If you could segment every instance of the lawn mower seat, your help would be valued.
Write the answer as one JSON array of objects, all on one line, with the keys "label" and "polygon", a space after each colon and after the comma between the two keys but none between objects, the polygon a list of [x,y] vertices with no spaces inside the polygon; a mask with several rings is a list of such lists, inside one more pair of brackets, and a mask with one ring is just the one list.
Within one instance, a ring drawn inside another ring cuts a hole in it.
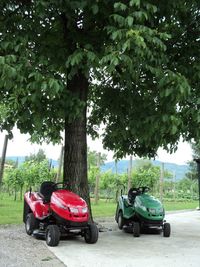
[{"label": "lawn mower seat", "polygon": [[40,187],[40,193],[43,197],[43,201],[46,203],[49,203],[51,198],[52,193],[56,190],[56,187],[54,182],[48,181],[46,181],[42,183]]},{"label": "lawn mower seat", "polygon": [[138,194],[137,188],[130,188],[128,192],[128,199],[131,204],[134,202],[135,198]]}]

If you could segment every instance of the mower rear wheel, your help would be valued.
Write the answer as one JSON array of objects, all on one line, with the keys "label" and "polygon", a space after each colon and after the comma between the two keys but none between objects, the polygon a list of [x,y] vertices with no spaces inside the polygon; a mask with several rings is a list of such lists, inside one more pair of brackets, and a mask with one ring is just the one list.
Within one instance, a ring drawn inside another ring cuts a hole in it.
[{"label": "mower rear wheel", "polygon": [[33,213],[28,213],[27,217],[26,218],[25,225],[25,229],[27,234],[30,235],[34,232],[33,231],[39,227],[39,223],[37,219],[35,217]]},{"label": "mower rear wheel", "polygon": [[46,241],[47,245],[53,247],[58,245],[59,244],[60,236],[60,231],[58,226],[56,225],[49,225],[46,230]]},{"label": "mower rear wheel", "polygon": [[125,225],[125,220],[124,220],[122,211],[119,211],[118,216],[118,227],[121,231],[122,230],[124,225]]},{"label": "mower rear wheel", "polygon": [[139,222],[134,222],[133,225],[133,236],[135,237],[139,237],[140,235],[140,226]]},{"label": "mower rear wheel", "polygon": [[163,236],[165,237],[169,237],[171,232],[171,228],[169,223],[164,223],[163,228]]},{"label": "mower rear wheel", "polygon": [[88,229],[85,230],[84,238],[86,243],[91,244],[93,244],[97,242],[98,238],[98,232],[99,232],[97,227],[96,224],[92,223],[90,224],[88,224]]}]

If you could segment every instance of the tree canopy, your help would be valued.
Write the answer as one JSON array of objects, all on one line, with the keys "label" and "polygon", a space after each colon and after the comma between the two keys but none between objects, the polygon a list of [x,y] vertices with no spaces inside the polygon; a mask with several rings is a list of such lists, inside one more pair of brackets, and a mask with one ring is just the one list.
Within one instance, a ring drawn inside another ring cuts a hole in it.
[{"label": "tree canopy", "polygon": [[[127,154],[135,154],[139,156],[155,156],[157,150],[160,146],[171,151],[175,149],[181,134],[185,140],[199,139],[198,125],[200,120],[199,61],[200,2],[196,0],[187,1],[181,0],[173,1],[143,0],[117,1],[81,0],[77,1],[65,0],[1,0],[0,5],[0,81],[1,106],[6,108],[6,120],[0,120],[0,128],[11,132],[15,123],[22,133],[30,133],[33,141],[50,141],[57,142],[61,139],[60,132],[65,129],[65,135],[64,180],[74,179],[74,189],[78,191],[87,184],[86,163],[86,125],[88,131],[93,137],[98,136],[98,127],[103,126],[103,132],[102,137],[104,146],[114,151],[117,157],[121,157]],[[90,114],[86,122],[86,110],[88,106]],[[86,189],[83,194],[88,194]]]},{"label": "tree canopy", "polygon": [[[7,119],[0,127],[10,131],[16,122],[21,132],[29,132],[34,140],[50,139],[55,142],[60,138],[60,133],[64,128],[64,119],[72,120],[78,116],[83,105],[79,98],[66,89],[71,80],[81,72],[90,82],[89,100],[92,107],[92,113],[89,120],[90,132],[94,133],[94,125],[99,125],[102,121],[106,127],[103,135],[105,146],[118,152],[119,156],[126,153],[153,156],[159,146],[175,145],[181,132],[186,137],[194,137],[198,134],[192,129],[188,132],[188,126],[192,127],[193,123],[198,122],[199,116],[190,107],[198,104],[197,93],[198,80],[199,22],[199,6],[198,1],[167,1],[141,1],[137,0],[116,2],[117,1],[34,1],[1,1],[0,23],[1,41],[1,79],[0,83],[2,102],[9,108]],[[187,124],[183,125],[185,119]]]}]

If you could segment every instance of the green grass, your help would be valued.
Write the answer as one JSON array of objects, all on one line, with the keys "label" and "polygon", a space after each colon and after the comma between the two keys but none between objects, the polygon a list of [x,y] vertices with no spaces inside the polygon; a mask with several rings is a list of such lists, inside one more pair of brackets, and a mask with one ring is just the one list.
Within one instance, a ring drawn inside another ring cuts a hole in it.
[{"label": "green grass", "polygon": [[13,198],[1,193],[0,196],[0,224],[18,224],[22,223],[22,216],[23,208],[22,210],[23,205],[23,201],[18,200],[16,201],[13,200]]},{"label": "green grass", "polygon": [[181,201],[181,202],[176,201],[174,202],[164,202],[164,206],[166,211],[184,210],[187,209],[195,209],[199,206],[199,202],[197,201],[183,201],[185,202]]},{"label": "green grass", "polygon": [[[0,193],[0,225],[5,224],[21,224],[22,222],[23,206],[23,201],[18,200],[16,201],[13,200],[13,197],[10,197],[6,194]],[[100,200],[98,204],[95,204],[92,200],[91,203],[93,215],[94,218],[103,217],[114,217],[116,208],[116,203],[111,201],[109,202],[104,201],[106,200]],[[171,202],[165,202],[164,204],[166,211],[180,210],[189,209],[195,209],[198,205],[198,201],[188,201],[182,202],[184,201],[178,202],[179,201],[173,202],[169,201]]]},{"label": "green grass", "polygon": [[91,205],[93,217],[109,217],[113,216],[114,218],[116,207],[116,203],[112,201],[108,202],[105,201],[105,200],[101,200],[97,203],[99,204],[95,204],[92,200],[91,203]]}]

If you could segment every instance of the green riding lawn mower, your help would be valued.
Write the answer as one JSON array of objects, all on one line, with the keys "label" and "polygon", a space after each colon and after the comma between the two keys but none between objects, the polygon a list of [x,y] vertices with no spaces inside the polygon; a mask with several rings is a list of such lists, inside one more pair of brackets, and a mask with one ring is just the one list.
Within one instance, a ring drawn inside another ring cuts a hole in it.
[{"label": "green riding lawn mower", "polygon": [[152,229],[162,231],[164,237],[169,237],[171,232],[171,228],[169,223],[164,220],[165,214],[164,208],[162,204],[159,200],[152,196],[147,193],[150,189],[150,188],[146,186],[136,188],[132,188],[128,191],[128,195],[123,195],[121,189],[121,195],[119,198],[116,211],[115,219],[118,224],[119,229],[123,229],[128,232],[133,232],[133,237],[139,237],[142,232],[146,232]]}]

